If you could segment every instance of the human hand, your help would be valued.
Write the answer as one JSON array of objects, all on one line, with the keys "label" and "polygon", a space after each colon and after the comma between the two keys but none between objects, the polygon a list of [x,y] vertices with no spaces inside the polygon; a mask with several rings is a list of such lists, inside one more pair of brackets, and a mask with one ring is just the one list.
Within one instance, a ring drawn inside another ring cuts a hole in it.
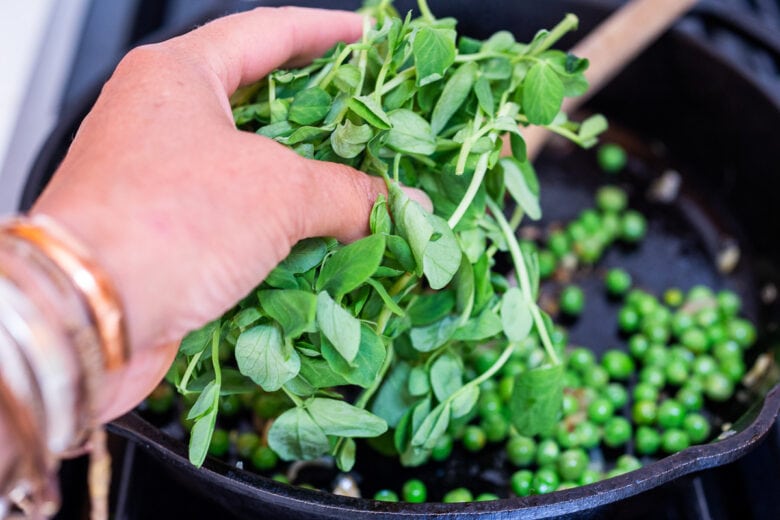
[{"label": "human hand", "polygon": [[[83,123],[63,163],[32,211],[56,219],[89,247],[117,285],[125,309],[131,353],[130,365],[120,374],[109,375],[101,416],[108,421],[135,406],[163,376],[175,354],[177,342],[185,333],[219,316],[267,275],[299,239],[315,236],[332,236],[348,242],[367,233],[368,214],[378,193],[385,191],[384,182],[342,165],[311,161],[266,138],[235,129],[228,99],[238,86],[254,82],[279,66],[299,66],[322,54],[337,41],[354,41],[361,35],[362,21],[358,15],[344,12],[295,8],[258,8],[249,12],[220,19],[168,42],[136,48],[124,58]],[[420,192],[411,196],[424,199]]]}]

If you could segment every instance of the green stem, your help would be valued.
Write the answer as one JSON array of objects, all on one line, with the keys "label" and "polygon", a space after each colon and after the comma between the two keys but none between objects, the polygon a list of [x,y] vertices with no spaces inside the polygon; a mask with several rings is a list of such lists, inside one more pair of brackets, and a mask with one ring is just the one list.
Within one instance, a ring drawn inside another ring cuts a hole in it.
[{"label": "green stem", "polygon": [[[331,63],[328,69],[323,68],[320,74],[308,87],[318,86],[323,89],[327,87],[336,75],[338,69],[347,57],[354,51],[354,46],[349,45],[344,48],[335,61]],[[322,77],[323,73],[325,77]]]},{"label": "green stem", "polygon": [[516,237],[505,217],[500,207],[488,196],[487,201],[488,207],[499,225],[507,243],[510,251],[518,278],[519,283],[534,320],[538,333],[546,351],[552,362],[556,365],[560,364],[560,361],[551,342],[546,326],[538,307],[533,297],[530,279],[520,247]]},{"label": "green stem", "polygon": [[576,15],[570,13],[565,16],[563,20],[557,24],[540,45],[530,54],[533,56],[537,56],[547,50],[568,32],[577,28],[578,24],[578,19]]},{"label": "green stem", "polygon": [[436,20],[427,4],[427,0],[418,0],[419,9],[422,15],[427,21],[431,22],[435,22]]},{"label": "green stem", "polygon": [[282,386],[281,388],[288,397],[294,403],[296,407],[302,407],[304,403],[302,399],[287,389],[286,386]]},{"label": "green stem", "polygon": [[194,370],[203,354],[203,351],[196,354],[190,361],[186,370],[178,386],[179,392],[185,395],[191,393],[187,388],[190,379]]},{"label": "green stem", "polygon": [[469,384],[479,385],[493,376],[497,371],[501,369],[508,360],[515,348],[515,342],[510,342],[496,361],[489,369],[473,380]]},{"label": "green stem", "polygon": [[[388,292],[391,297],[395,296],[402,292],[414,276],[410,273],[405,273],[402,277],[398,279]],[[392,311],[386,306],[384,306],[377,320],[376,327],[376,331],[378,335],[382,336],[392,314]]]},{"label": "green stem", "polygon": [[454,229],[463,217],[476,196],[487,172],[488,161],[490,152],[485,152],[480,157],[476,166],[474,174],[465,194],[458,206],[451,216],[448,222],[449,227]]},{"label": "green stem", "polygon": [[392,343],[390,343],[387,348],[385,360],[376,377],[370,386],[366,388],[355,403],[356,407],[363,409],[367,406],[370,400],[378,389],[382,382],[384,382],[386,374],[392,364],[394,357],[394,351]]},{"label": "green stem", "polygon": [[397,87],[402,83],[407,80],[412,78],[416,73],[416,67],[412,66],[399,73],[392,79],[383,85],[381,90],[381,94],[384,95],[388,93]]},{"label": "green stem", "polygon": [[212,364],[215,374],[215,385],[219,388],[221,388],[221,368],[219,362],[219,349],[221,333],[221,327],[217,327],[214,332],[212,336]]}]

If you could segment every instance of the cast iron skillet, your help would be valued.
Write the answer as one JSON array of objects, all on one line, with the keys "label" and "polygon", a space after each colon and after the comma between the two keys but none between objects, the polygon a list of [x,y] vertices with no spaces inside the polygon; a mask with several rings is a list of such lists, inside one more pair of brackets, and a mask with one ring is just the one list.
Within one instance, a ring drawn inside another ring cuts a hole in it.
[{"label": "cast iron skillet", "polygon": [[[770,330],[780,319],[778,305],[757,305],[758,287],[779,281],[780,248],[775,237],[780,237],[780,205],[776,202],[780,179],[780,150],[772,136],[780,124],[780,107],[754,82],[695,40],[673,30],[643,55],[592,101],[588,108],[599,111],[640,135],[650,136],[665,144],[706,199],[718,201],[708,210],[735,224],[744,251],[740,292],[752,298],[753,318],[761,324],[761,330]],[[706,445],[692,447],[634,472],[591,485],[545,495],[469,504],[393,504],[345,498],[283,485],[210,459],[200,471],[188,464],[185,446],[133,413],[113,422],[110,430],[139,444],[162,462],[170,478],[182,481],[194,492],[209,497],[240,515],[294,518],[390,518],[450,516],[456,518],[486,517],[503,518],[521,512],[526,519],[559,516],[583,517],[603,512],[610,504],[695,471],[732,462],[754,447],[772,427],[780,408],[780,390],[775,376],[734,425],[726,437]],[[431,2],[435,12],[459,18],[461,32],[482,38],[499,29],[512,29],[520,39],[528,38],[536,28],[553,24],[567,10],[580,15],[582,33],[595,25],[607,12],[602,4],[583,1],[563,1],[525,11],[510,0],[493,0],[488,7],[465,1]],[[27,209],[40,193],[63,156],[73,134],[100,90],[97,85],[93,94],[64,118],[44,147],[32,171],[23,196],[22,209]],[[296,2],[354,9],[358,2]],[[758,350],[769,351],[775,345],[771,335],[764,335]],[[400,7],[410,6],[411,2],[395,2]]]}]

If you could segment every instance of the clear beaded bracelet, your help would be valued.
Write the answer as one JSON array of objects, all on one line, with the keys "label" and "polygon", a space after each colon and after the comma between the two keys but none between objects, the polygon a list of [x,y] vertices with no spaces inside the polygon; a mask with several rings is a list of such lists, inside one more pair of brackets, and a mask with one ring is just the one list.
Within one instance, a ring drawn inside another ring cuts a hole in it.
[{"label": "clear beaded bracelet", "polygon": [[119,299],[109,279],[83,246],[68,233],[48,218],[38,216],[0,222],[0,422],[0,518],[16,511],[34,519],[53,515],[59,505],[56,472],[62,458],[90,450],[90,492],[93,499],[92,518],[107,518],[108,479],[110,472],[103,431],[98,421],[97,398],[102,388],[104,375],[123,366],[127,358],[124,326]]}]

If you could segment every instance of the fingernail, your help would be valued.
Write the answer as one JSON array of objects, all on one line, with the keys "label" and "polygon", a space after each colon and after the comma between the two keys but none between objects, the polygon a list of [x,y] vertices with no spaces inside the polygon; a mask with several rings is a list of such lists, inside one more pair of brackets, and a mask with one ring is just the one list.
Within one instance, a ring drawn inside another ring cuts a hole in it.
[{"label": "fingernail", "polygon": [[429,212],[433,212],[433,205],[431,199],[422,191],[418,189],[402,186],[402,189],[409,198],[417,202],[425,209]]}]

